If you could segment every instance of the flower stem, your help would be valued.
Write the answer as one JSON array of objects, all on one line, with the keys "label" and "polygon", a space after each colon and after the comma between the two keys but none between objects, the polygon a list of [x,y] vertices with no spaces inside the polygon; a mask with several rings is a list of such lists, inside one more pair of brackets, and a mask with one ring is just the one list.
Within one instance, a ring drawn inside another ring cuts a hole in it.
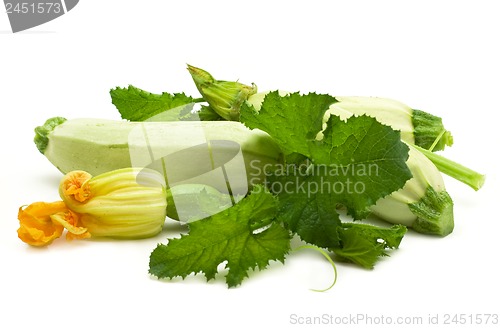
[{"label": "flower stem", "polygon": [[471,169],[449,159],[425,149],[418,146],[415,146],[418,150],[424,154],[428,159],[432,161],[441,172],[461,182],[466,184],[475,190],[479,190],[483,185],[485,181],[485,176]]}]

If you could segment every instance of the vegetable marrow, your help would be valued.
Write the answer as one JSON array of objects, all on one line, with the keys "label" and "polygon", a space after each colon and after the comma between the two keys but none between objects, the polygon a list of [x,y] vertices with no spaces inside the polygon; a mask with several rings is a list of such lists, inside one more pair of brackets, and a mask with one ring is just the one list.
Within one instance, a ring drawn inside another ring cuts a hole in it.
[{"label": "vegetable marrow", "polygon": [[412,173],[413,177],[407,181],[404,187],[381,199],[371,208],[372,213],[388,222],[402,224],[424,234],[430,234],[442,236],[446,236],[452,232],[454,227],[453,202],[446,190],[442,176],[437,168],[427,157],[409,144],[409,157],[407,164]]},{"label": "vegetable marrow", "polygon": [[274,165],[283,159],[280,149],[266,133],[258,130],[250,130],[238,122],[225,121],[215,122],[133,122],[96,119],[78,119],[66,120],[60,117],[48,119],[43,126],[36,128],[35,143],[41,153],[45,155],[49,161],[65,174],[75,170],[82,170],[95,175],[126,167],[150,167],[164,174],[167,185],[171,187],[177,183],[198,183],[210,185],[220,190],[227,191],[226,181],[215,178],[217,169],[221,168],[226,179],[230,174],[232,192],[247,192],[249,182],[258,183],[263,172],[259,169],[267,164]]}]

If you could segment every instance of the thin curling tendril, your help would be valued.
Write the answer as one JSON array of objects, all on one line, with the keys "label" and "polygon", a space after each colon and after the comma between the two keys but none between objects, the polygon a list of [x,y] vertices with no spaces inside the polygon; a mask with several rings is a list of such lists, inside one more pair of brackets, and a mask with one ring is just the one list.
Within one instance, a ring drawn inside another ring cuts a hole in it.
[{"label": "thin curling tendril", "polygon": [[311,291],[318,292],[324,292],[329,290],[336,284],[337,278],[338,275],[336,266],[334,262],[329,255],[325,250],[317,246],[313,245],[303,245],[291,250],[295,252],[306,249],[311,249],[317,251],[325,257],[332,266],[332,267],[334,271],[334,280],[331,285],[324,289],[310,289]]}]

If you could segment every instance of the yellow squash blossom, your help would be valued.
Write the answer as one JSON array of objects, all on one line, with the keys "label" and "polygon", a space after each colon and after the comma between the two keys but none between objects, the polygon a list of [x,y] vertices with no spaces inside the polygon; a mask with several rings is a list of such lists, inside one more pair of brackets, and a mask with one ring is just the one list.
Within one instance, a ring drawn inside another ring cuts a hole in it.
[{"label": "yellow squash blossom", "polygon": [[18,230],[18,237],[23,241],[34,246],[44,246],[50,244],[54,239],[59,238],[62,234],[65,227],[68,231],[65,238],[70,239],[78,239],[91,237],[86,228],[79,226],[79,216],[67,208],[63,201],[51,202],[53,203],[37,202],[25,207],[19,208],[18,218],[20,222],[20,227]]},{"label": "yellow squash blossom", "polygon": [[62,199],[68,208],[79,215],[82,226],[86,227],[92,236],[99,237],[130,238],[144,238],[153,236],[161,232],[165,221],[167,204],[165,187],[163,185],[164,178],[160,173],[152,170],[135,168],[125,168],[112,171],[93,177],[88,173],[83,171],[74,171],[67,174],[60,183],[59,192]]},{"label": "yellow squash blossom", "polygon": [[59,190],[62,201],[51,203],[38,202],[19,210],[18,218],[21,226],[18,231],[19,238],[30,245],[39,246],[48,245],[55,239],[61,236],[65,227],[68,231],[65,238],[70,239],[94,237],[132,238],[146,238],[157,234],[162,230],[166,215],[166,190],[163,184],[163,176],[158,172],[146,169],[126,168],[109,172],[93,177],[89,173],[82,171],[73,171],[66,174],[60,183]]}]

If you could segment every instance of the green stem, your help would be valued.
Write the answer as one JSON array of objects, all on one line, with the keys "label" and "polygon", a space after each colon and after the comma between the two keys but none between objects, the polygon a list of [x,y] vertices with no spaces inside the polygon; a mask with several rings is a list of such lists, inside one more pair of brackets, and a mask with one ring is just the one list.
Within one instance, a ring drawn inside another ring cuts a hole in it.
[{"label": "green stem", "polygon": [[475,190],[479,190],[483,185],[485,180],[485,176],[473,170],[442,156],[425,149],[418,146],[413,146],[416,148],[435,164],[438,169],[443,173],[457,180],[466,184]]},{"label": "green stem", "polygon": [[62,117],[54,117],[49,119],[45,122],[43,126],[39,126],[35,128],[35,136],[34,141],[40,153],[44,154],[47,147],[49,141],[48,136],[54,129],[56,127],[66,121],[66,119]]}]

